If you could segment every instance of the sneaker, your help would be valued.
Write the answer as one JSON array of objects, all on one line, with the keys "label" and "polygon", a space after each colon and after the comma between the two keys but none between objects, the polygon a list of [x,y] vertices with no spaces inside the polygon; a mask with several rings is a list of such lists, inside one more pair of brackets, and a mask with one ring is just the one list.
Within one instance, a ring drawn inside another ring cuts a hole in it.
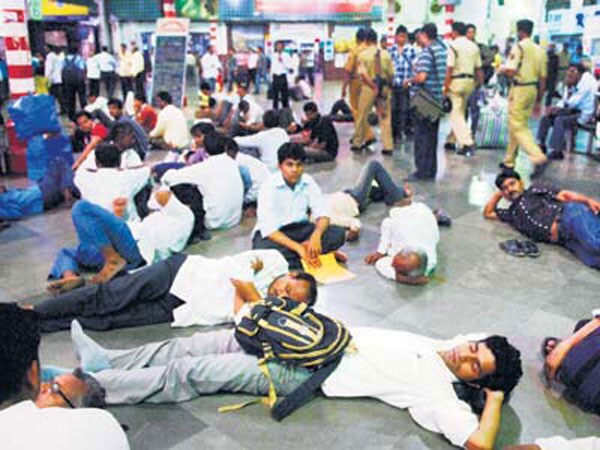
[{"label": "sneaker", "polygon": [[521,241],[514,239],[509,239],[511,240],[504,241],[499,244],[499,246],[503,251],[512,256],[519,257],[523,257],[527,254],[525,250],[521,244]]},{"label": "sneaker", "polygon": [[522,248],[527,256],[532,258],[536,258],[540,256],[540,251],[538,245],[532,241],[528,240],[519,241],[519,242]]},{"label": "sneaker", "polygon": [[452,219],[451,218],[443,209],[440,208],[434,211],[434,212],[437,222],[438,225],[444,227],[451,227],[452,223]]}]

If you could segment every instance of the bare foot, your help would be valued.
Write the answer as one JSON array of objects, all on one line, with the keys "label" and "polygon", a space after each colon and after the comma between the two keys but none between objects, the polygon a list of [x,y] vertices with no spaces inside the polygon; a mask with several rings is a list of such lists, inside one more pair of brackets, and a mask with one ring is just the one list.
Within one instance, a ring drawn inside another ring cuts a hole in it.
[{"label": "bare foot", "polygon": [[50,282],[46,289],[51,293],[55,295],[70,291],[78,288],[84,285],[85,281],[83,277],[77,276],[67,276],[58,280]]},{"label": "bare foot", "polygon": [[339,250],[338,250],[334,252],[335,259],[340,263],[346,263],[348,260],[348,255],[343,252]]},{"label": "bare foot", "polygon": [[122,270],[127,264],[126,260],[119,256],[117,256],[110,259],[107,259],[103,267],[99,273],[95,275],[90,279],[90,283],[97,284],[106,283]]}]

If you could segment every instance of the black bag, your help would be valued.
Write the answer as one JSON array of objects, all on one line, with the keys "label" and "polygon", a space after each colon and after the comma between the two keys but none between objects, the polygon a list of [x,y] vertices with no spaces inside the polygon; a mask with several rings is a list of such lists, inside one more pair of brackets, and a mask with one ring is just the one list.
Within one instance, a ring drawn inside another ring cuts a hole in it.
[{"label": "black bag", "polygon": [[[410,107],[417,115],[423,119],[427,119],[432,122],[436,122],[442,118],[446,114],[450,112],[452,108],[452,104],[449,98],[444,97],[440,103],[423,85],[410,97]],[[431,54],[433,63],[433,70],[436,80],[440,80],[437,71],[437,66],[434,53],[429,46],[427,49]]]},{"label": "black bag", "polygon": [[[286,298],[269,297],[263,301],[255,305],[248,316],[244,317],[236,327],[235,334],[236,339],[245,352],[260,357],[259,366],[270,382],[269,397],[268,403],[271,408],[271,416],[279,421],[310,399],[313,394],[336,368],[351,340],[351,336],[346,327],[339,322],[316,312],[307,303],[299,303]],[[311,377],[284,399],[278,401],[274,387],[268,371],[267,362],[272,360],[280,363],[304,367],[315,372]],[[243,404],[232,407],[236,409],[247,404]],[[222,411],[232,409],[225,407]]]},{"label": "black bag", "polygon": [[64,65],[62,69],[62,80],[63,84],[70,85],[77,85],[83,82],[85,78],[84,75],[83,70],[78,67],[77,62],[77,58],[67,56],[64,61]]},{"label": "black bag", "polygon": [[[568,352],[559,369],[558,374],[558,378],[565,386],[564,396],[585,410],[600,414],[600,330],[599,328],[585,338]],[[586,322],[581,322],[575,331]]]}]

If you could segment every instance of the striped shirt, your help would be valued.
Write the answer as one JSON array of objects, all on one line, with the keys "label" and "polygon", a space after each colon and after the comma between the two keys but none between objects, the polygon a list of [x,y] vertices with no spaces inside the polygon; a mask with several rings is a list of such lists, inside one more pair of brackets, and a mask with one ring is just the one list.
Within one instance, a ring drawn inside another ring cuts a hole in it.
[{"label": "striped shirt", "polygon": [[[442,101],[442,92],[447,66],[447,48],[440,40],[436,40],[428,47],[423,49],[418,55],[413,66],[413,75],[423,72],[427,74],[426,80],[422,86],[435,97],[438,101]],[[413,86],[413,91],[416,91],[420,86]],[[434,71],[434,57],[435,59],[435,64],[437,75]]]},{"label": "striped shirt", "polygon": [[397,45],[393,45],[389,51],[393,62],[395,72],[393,82],[393,86],[397,87],[402,86],[403,82],[412,77],[412,71],[413,63],[417,55],[413,46],[405,45],[401,53],[399,51]]}]

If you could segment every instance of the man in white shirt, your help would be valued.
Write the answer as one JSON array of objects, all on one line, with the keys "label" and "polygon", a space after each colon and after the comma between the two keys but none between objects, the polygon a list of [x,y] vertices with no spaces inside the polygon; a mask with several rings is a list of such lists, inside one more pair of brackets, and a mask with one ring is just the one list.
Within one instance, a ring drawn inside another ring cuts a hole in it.
[{"label": "man in white shirt", "polygon": [[92,91],[91,91],[88,96],[86,105],[83,110],[89,113],[95,118],[99,120],[105,127],[109,128],[112,124],[108,107],[108,100],[104,97]]},{"label": "man in white shirt", "polygon": [[211,88],[211,92],[215,92],[216,82],[220,72],[223,70],[222,65],[216,53],[215,45],[210,45],[207,50],[207,52],[203,55],[201,59],[202,75],[202,79],[209,84]]},{"label": "man in white shirt", "polygon": [[250,53],[248,56],[247,64],[249,81],[255,84],[255,94],[256,92],[256,80],[258,63],[259,57],[258,50],[255,48],[250,48]]},{"label": "man in white shirt", "polygon": [[261,159],[273,173],[278,170],[278,160],[277,156],[279,148],[284,144],[290,142],[289,136],[285,130],[279,126],[279,118],[276,110],[269,110],[264,113],[262,121],[265,129],[253,135],[236,137],[235,140],[240,147],[253,147],[258,149]]},{"label": "man in white shirt", "polygon": [[[354,398],[369,397],[378,399],[396,408],[407,409],[414,421],[430,431],[442,434],[455,446],[490,449],[494,446],[500,423],[502,405],[517,384],[522,374],[520,354],[504,337],[479,335],[458,336],[450,340],[439,340],[394,330],[350,327],[355,351],[346,352],[339,365],[321,386],[325,396]],[[154,403],[183,401],[218,392],[245,393],[255,395],[266,395],[270,382],[258,366],[256,357],[243,353],[231,330],[195,334],[191,337],[154,343],[128,350],[107,350],[96,343],[75,326],[72,332],[73,343],[84,370],[103,369],[93,375],[106,390],[108,404],[149,402]],[[279,395],[287,395],[309,378],[312,372],[304,368],[269,362],[269,373]],[[485,390],[486,401],[480,419],[472,410],[469,404],[459,398],[454,388],[466,384]]]},{"label": "man in white shirt", "polygon": [[285,295],[297,301],[314,303],[317,293],[316,282],[312,276],[301,272],[289,272],[287,261],[275,250],[254,250],[219,258],[209,258],[199,255],[189,255],[177,254],[149,266],[109,281],[104,288],[89,286],[46,300],[33,307],[40,317],[42,331],[51,332],[70,328],[72,319],[76,319],[87,329],[102,330],[169,322],[175,327],[198,325],[210,326],[233,322],[246,313],[250,304],[269,295]]},{"label": "man in white shirt", "polygon": [[125,43],[122,43],[119,50],[118,57],[118,73],[121,84],[122,98],[124,102],[128,92],[133,90],[133,77],[132,58],[132,54],[130,50]]},{"label": "man in white shirt", "polygon": [[108,98],[112,98],[114,93],[115,85],[115,72],[117,63],[113,55],[108,52],[108,48],[104,46],[98,56],[98,63],[100,71],[100,78],[105,87],[106,95]]},{"label": "man in white shirt", "polygon": [[244,188],[238,164],[224,152],[225,150],[222,145],[208,146],[205,139],[205,150],[209,156],[206,161],[179,169],[168,170],[162,177],[162,182],[170,187],[186,183],[196,185],[202,197],[205,214],[205,224],[208,229],[228,228],[238,225],[241,219],[244,192]]},{"label": "man in white shirt", "polygon": [[[566,146],[567,131],[575,132],[578,124],[582,125],[590,123],[593,118],[595,110],[596,98],[598,91],[598,82],[590,72],[581,64],[570,64],[566,75],[564,93],[562,98],[555,107],[550,108],[549,112],[541,118],[537,138],[540,146],[545,153],[549,150],[548,159],[563,160]],[[552,131],[548,147],[546,145],[547,137],[552,127]]]},{"label": "man in white shirt", "polygon": [[[119,149],[121,153],[120,160],[120,169],[133,169],[140,168],[143,164],[141,159],[134,148],[135,140],[135,133],[132,127],[126,123],[115,123],[110,132],[107,141],[114,143]],[[92,151],[80,166],[79,170],[88,169],[94,171],[98,169],[96,162],[95,150]]]},{"label": "man in white shirt", "polygon": [[378,272],[383,276],[401,283],[412,285],[422,285],[427,283],[436,267],[437,261],[436,247],[439,240],[439,230],[436,217],[427,205],[407,199],[408,205],[390,209],[389,217],[382,222],[380,242],[377,251],[367,256],[364,261],[368,264],[374,264]]},{"label": "man in white shirt", "polygon": [[275,51],[271,59],[271,70],[273,99],[273,109],[278,110],[280,98],[283,108],[289,108],[288,75],[292,69],[292,62],[289,54],[285,53],[283,42],[279,41],[275,45]]},{"label": "man in white shirt", "polygon": [[45,76],[48,80],[50,93],[58,102],[61,109],[61,115],[65,110],[65,97],[63,92],[62,71],[64,63],[64,54],[59,47],[53,46],[50,53],[47,55],[44,68],[45,68]]},{"label": "man in white shirt", "polygon": [[100,81],[101,75],[99,61],[99,54],[93,51],[92,52],[87,60],[86,64],[89,93],[99,97],[100,89]]},{"label": "man in white shirt", "polygon": [[132,75],[134,79],[135,89],[135,95],[145,95],[145,82],[146,74],[144,62],[144,57],[142,53],[135,42],[131,42],[131,57]]},{"label": "man in white shirt", "polygon": [[40,336],[38,317],[34,312],[22,309],[14,304],[0,304],[0,364],[3,374],[3,381],[0,385],[0,434],[3,448],[26,450],[42,449],[49,450],[129,450],[129,445],[125,433],[111,414],[95,407],[103,402],[104,392],[92,379],[81,372],[60,376],[42,386],[38,351]]},{"label": "man in white shirt", "polygon": [[183,111],[172,104],[172,97],[168,92],[162,91],[156,95],[156,102],[160,110],[155,128],[149,133],[149,137],[152,138],[151,143],[155,146],[169,150],[174,149],[185,149],[189,144],[189,133],[187,124],[187,120]]},{"label": "man in white shirt", "polygon": [[592,436],[584,438],[580,438],[571,440],[568,440],[560,436],[553,436],[555,437],[536,439],[535,444],[523,445],[517,445],[506,447],[503,450],[600,450],[600,438]]}]

